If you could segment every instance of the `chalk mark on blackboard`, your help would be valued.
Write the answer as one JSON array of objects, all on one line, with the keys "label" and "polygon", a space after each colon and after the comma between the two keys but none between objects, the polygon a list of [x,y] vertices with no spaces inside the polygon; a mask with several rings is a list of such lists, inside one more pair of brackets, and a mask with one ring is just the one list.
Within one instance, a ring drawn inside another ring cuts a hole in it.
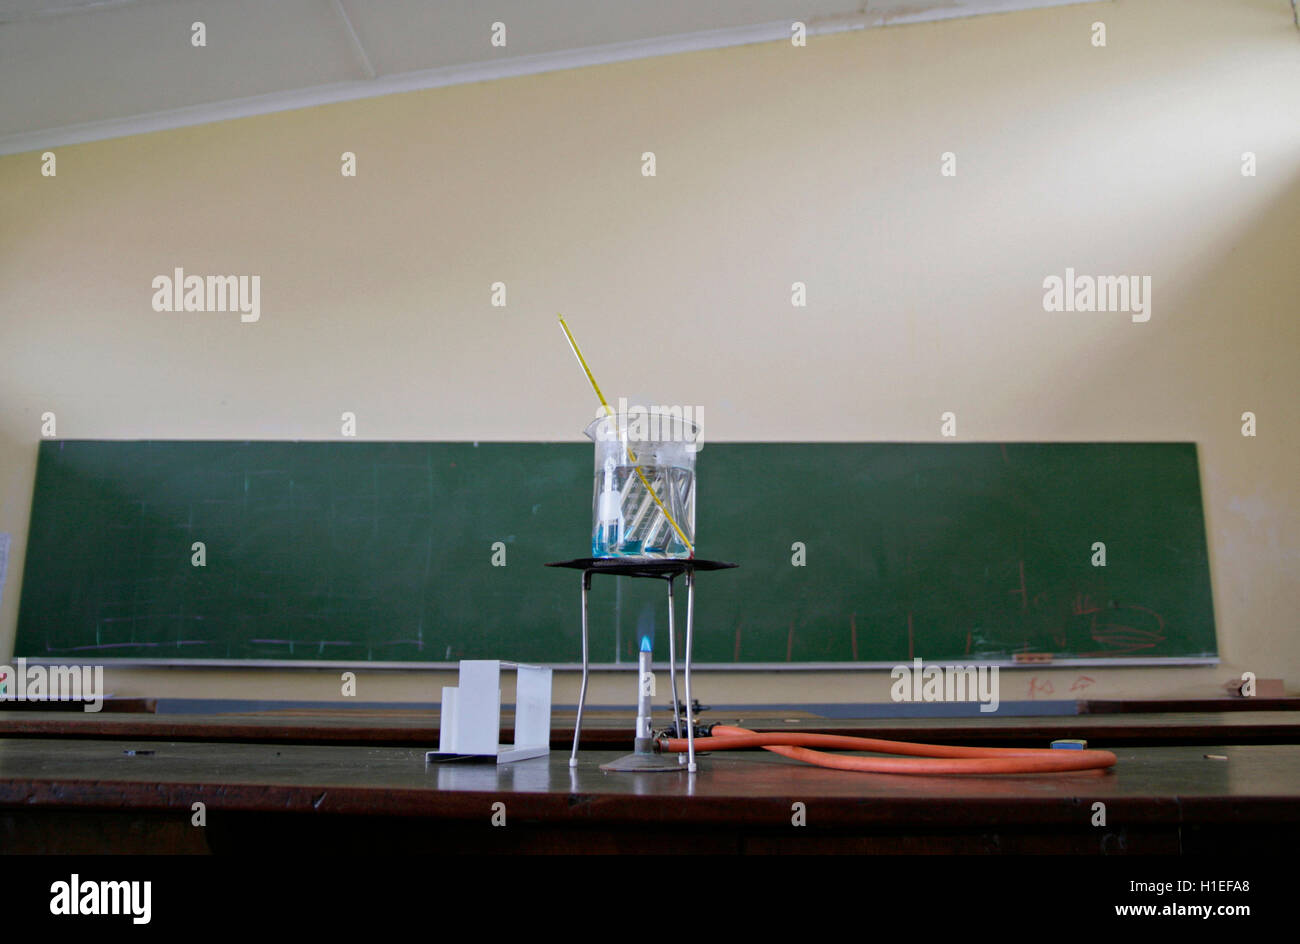
[{"label": "chalk mark on blackboard", "polygon": [[1164,631],[1165,621],[1159,613],[1149,608],[1135,604],[1122,604],[1111,608],[1111,612],[1122,610],[1140,611],[1154,617],[1157,623],[1155,630],[1136,627],[1114,622],[1098,623],[1098,614],[1102,608],[1095,609],[1090,618],[1090,637],[1105,648],[1093,653],[1084,653],[1082,657],[1131,653],[1153,648],[1165,640]]},{"label": "chalk mark on blackboard", "polygon": [[46,651],[50,653],[107,649],[129,647],[156,647],[162,644],[157,642],[134,642],[102,643],[69,647],[53,648],[47,645]]},{"label": "chalk mark on blackboard", "polygon": [[1024,562],[1022,558],[1018,563],[1020,584],[1020,588],[1007,591],[1011,594],[1018,593],[1022,595],[1022,611],[1027,611],[1029,608],[1029,598],[1027,590],[1025,578]]}]

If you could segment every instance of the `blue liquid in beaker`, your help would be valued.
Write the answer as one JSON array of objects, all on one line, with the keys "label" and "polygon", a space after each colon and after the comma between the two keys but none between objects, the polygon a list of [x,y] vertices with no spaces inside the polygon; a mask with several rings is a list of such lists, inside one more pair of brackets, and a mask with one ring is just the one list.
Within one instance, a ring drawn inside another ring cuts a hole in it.
[{"label": "blue liquid in beaker", "polygon": [[610,466],[596,471],[592,557],[636,557],[687,558],[692,552],[646,488],[647,482],[689,542],[694,543],[695,494],[693,469],[677,467],[640,465],[640,476],[635,465]]}]

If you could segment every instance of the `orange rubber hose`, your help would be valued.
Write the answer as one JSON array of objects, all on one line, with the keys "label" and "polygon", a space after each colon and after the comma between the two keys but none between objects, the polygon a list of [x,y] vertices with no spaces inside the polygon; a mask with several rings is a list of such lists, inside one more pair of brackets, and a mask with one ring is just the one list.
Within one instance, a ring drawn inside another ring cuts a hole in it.
[{"label": "orange rubber hose", "polygon": [[[759,747],[790,758],[823,767],[863,772],[917,774],[997,774],[1075,771],[1108,768],[1118,761],[1111,751],[1053,749],[968,747],[927,744],[838,735],[782,732],[758,733],[739,727],[715,725],[713,736],[694,739],[696,751],[701,752]],[[811,747],[908,755],[911,759],[835,755]],[[660,750],[670,752],[687,752],[687,738],[660,740]]]}]

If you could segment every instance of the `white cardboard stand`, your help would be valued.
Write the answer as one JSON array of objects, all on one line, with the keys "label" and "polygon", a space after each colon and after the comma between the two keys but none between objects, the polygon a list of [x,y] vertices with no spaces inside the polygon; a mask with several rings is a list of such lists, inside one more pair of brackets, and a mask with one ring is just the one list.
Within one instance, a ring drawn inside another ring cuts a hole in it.
[{"label": "white cardboard stand", "polygon": [[[542,756],[549,754],[552,675],[551,668],[491,660],[462,660],[459,664],[459,683],[457,687],[442,687],[439,750],[426,752],[426,762],[462,758],[494,758],[498,764]],[[499,744],[501,701],[500,676],[503,666],[517,672],[514,744]]]}]

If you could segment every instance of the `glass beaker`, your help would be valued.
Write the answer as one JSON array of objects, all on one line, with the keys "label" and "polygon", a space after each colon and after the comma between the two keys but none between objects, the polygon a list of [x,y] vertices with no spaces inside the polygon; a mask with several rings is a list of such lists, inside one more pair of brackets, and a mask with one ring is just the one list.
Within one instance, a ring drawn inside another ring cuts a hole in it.
[{"label": "glass beaker", "polygon": [[592,555],[599,558],[620,557],[691,558],[695,541],[695,461],[699,440],[700,426],[676,412],[629,411],[598,417],[584,431],[595,444]]}]

